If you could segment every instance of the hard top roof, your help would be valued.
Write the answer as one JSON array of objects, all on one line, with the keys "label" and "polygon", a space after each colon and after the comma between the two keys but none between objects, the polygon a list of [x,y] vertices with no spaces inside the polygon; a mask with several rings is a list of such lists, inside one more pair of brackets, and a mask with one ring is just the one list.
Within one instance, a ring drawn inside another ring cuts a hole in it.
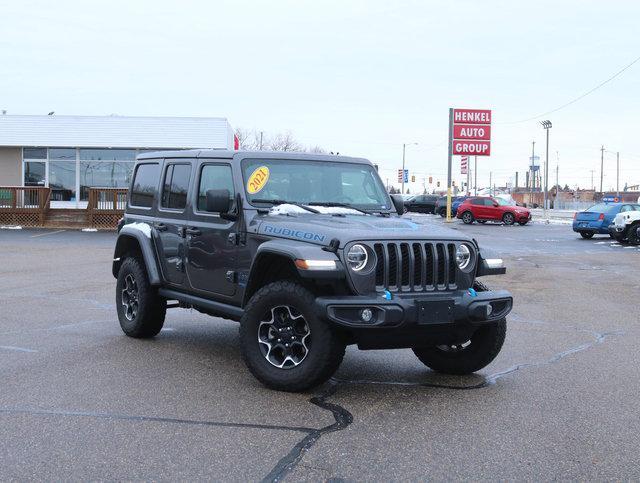
[{"label": "hard top roof", "polygon": [[235,157],[235,159],[253,158],[276,159],[316,160],[321,161],[372,164],[369,160],[362,158],[325,154],[293,152],[279,151],[241,151],[221,149],[196,149],[194,150],[164,151],[147,152],[139,154],[137,158],[139,161],[145,160],[163,158],[231,159]]}]

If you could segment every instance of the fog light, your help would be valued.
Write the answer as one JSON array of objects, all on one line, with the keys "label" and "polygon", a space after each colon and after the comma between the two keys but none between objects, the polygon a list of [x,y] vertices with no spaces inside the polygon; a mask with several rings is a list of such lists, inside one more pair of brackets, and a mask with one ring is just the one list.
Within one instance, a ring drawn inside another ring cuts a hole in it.
[{"label": "fog light", "polygon": [[362,310],[361,309],[360,316],[362,321],[365,322],[369,322],[371,321],[373,317],[373,313],[371,309],[370,308],[366,308]]},{"label": "fog light", "polygon": [[486,314],[487,318],[492,314],[493,310],[493,308],[491,304],[489,304],[487,305]]}]

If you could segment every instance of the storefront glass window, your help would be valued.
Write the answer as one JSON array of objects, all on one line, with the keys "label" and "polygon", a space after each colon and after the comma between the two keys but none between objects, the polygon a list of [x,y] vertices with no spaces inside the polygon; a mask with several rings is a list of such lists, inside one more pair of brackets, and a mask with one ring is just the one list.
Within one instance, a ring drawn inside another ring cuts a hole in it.
[{"label": "storefront glass window", "polygon": [[45,186],[45,177],[46,165],[44,161],[26,161],[24,164],[24,186]]},{"label": "storefront glass window", "polygon": [[80,149],[80,159],[82,160],[111,161],[134,161],[136,154],[135,150],[129,149]]},{"label": "storefront glass window", "polygon": [[47,148],[23,148],[23,158],[26,159],[43,159],[43,160],[47,158]]},{"label": "storefront glass window", "polygon": [[76,148],[49,148],[49,160],[67,160],[74,161],[76,158]]},{"label": "storefront glass window", "polygon": [[75,182],[76,178],[76,161],[49,161],[49,186],[51,189],[51,201],[76,201],[76,196]]},{"label": "storefront glass window", "polygon": [[130,162],[100,161],[80,161],[80,199],[84,201],[88,200],[88,189],[91,187],[102,187],[117,188],[128,187],[131,179],[134,163]]}]

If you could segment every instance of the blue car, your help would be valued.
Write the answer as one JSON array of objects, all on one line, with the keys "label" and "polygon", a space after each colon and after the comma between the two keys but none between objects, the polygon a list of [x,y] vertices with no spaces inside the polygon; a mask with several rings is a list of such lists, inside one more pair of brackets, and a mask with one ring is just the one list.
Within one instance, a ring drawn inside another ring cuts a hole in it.
[{"label": "blue car", "polygon": [[[458,208],[462,202],[469,198],[469,196],[458,196],[452,198],[452,214],[451,212],[452,218],[456,216]],[[446,217],[446,196],[440,198],[436,204],[435,212],[442,217]]]},{"label": "blue car", "polygon": [[592,238],[596,234],[609,234],[609,226],[618,213],[626,211],[640,211],[640,205],[628,203],[599,203],[582,212],[579,212],[574,215],[573,226],[573,231],[578,232],[583,238],[588,239]]}]

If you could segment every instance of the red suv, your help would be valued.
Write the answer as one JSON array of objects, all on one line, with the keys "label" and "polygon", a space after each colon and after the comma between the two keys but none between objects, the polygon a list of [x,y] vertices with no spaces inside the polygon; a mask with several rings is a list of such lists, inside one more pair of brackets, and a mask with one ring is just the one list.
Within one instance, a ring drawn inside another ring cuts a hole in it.
[{"label": "red suv", "polygon": [[528,209],[510,204],[503,199],[487,197],[472,197],[465,200],[458,208],[456,217],[462,219],[465,224],[470,224],[476,221],[483,224],[487,221],[501,221],[507,225],[511,225],[516,222],[523,226],[531,220],[531,215]]}]

